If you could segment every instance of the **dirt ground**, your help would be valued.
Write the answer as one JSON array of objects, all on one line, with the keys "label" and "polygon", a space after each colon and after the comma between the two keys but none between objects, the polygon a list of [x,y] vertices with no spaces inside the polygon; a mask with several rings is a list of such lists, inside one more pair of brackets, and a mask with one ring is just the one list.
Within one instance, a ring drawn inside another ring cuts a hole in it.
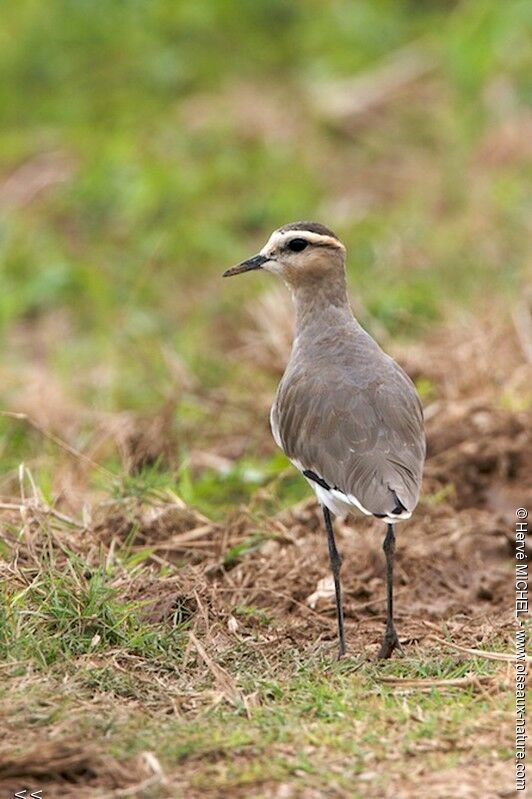
[{"label": "dirt ground", "polygon": [[[151,548],[151,567],[115,583],[124,599],[143,599],[145,618],[153,623],[188,622],[190,633],[179,682],[176,712],[190,718],[212,697],[195,690],[195,682],[209,676],[223,699],[241,695],[232,672],[235,644],[254,662],[293,647],[305,655],[322,651],[334,655],[337,631],[320,510],[311,498],[282,513],[258,519],[245,507],[236,508],[225,524],[215,523],[176,500],[107,499],[94,505],[87,529],[79,530],[63,522],[60,505],[51,510],[15,497],[3,507],[2,543],[11,556],[2,562],[3,579],[24,589],[23,569],[42,568],[44,550],[52,545],[56,564],[67,563],[70,552],[78,553],[89,571],[102,555],[133,539],[132,552]],[[443,329],[423,343],[396,348],[395,354],[414,378],[422,377],[431,384],[425,401],[428,445],[423,498],[413,519],[398,529],[396,584],[397,623],[403,645],[409,653],[430,654],[445,647],[490,648],[493,642],[507,642],[507,651],[512,651],[512,627],[515,509],[532,501],[532,460],[530,416],[516,400],[526,388],[531,368],[514,327],[487,323],[474,329]],[[23,782],[42,784],[45,796],[220,796],[224,793],[195,792],[188,780],[198,764],[186,759],[171,776],[167,794],[153,793],[159,766],[148,753],[123,761],[97,743],[76,741],[71,726],[47,736],[32,724],[17,736],[3,731],[0,783],[4,791],[18,790]],[[383,631],[384,610],[382,522],[350,520],[337,525],[342,556],[348,657],[368,661],[375,657]],[[431,797],[507,796],[507,771],[496,757],[488,775],[480,775],[472,746],[468,766],[431,780]],[[418,765],[389,793],[395,797],[412,797],[426,774]],[[324,794],[265,785],[253,796],[312,797]],[[37,672],[14,679],[14,703],[24,715],[24,685],[41,679]],[[141,662],[127,661],[116,659],[141,682],[152,679]],[[101,698],[80,703],[80,712],[97,713]],[[235,611],[242,606],[256,609],[246,616]],[[272,629],[261,616],[276,618]],[[500,676],[503,689],[509,674]],[[52,536],[42,536],[44,525]],[[328,796],[346,796],[331,790]]]}]

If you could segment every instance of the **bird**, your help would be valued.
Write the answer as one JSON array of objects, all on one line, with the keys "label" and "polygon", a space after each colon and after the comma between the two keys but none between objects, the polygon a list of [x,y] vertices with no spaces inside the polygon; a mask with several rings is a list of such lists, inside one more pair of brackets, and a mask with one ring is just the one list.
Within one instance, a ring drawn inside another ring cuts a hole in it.
[{"label": "bird", "polygon": [[383,547],[386,565],[386,626],[378,658],[389,658],[395,650],[404,653],[395,627],[393,605],[393,577],[396,539],[395,524],[410,518],[419,500],[426,447],[422,405],[414,384],[400,366],[387,354],[356,320],[349,303],[346,275],[346,248],[332,230],[317,222],[301,221],[284,225],[273,232],[259,253],[226,270],[223,278],[261,269],[280,276],[291,292],[295,308],[295,328],[291,353],[271,408],[270,423],[274,440],[312,487],[323,512],[331,570],[334,579],[339,659],[345,655],[346,649],[340,573],[342,561],[334,536],[333,517],[345,518],[349,514],[380,519],[386,526]]}]

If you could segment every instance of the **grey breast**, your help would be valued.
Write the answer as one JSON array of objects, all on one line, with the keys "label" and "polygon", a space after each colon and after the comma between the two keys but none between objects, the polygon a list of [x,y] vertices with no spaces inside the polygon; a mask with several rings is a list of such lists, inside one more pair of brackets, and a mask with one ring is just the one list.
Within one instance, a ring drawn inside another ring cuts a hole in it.
[{"label": "grey breast", "polygon": [[295,342],[290,361],[278,389],[272,412],[272,423],[277,430],[281,445],[289,458],[299,462],[304,470],[311,470],[330,486],[355,497],[368,511],[377,515],[393,512],[399,500],[406,510],[412,511],[418,502],[425,451],[422,407],[414,385],[404,372],[353,319],[353,324],[339,331],[332,331],[303,344]]}]

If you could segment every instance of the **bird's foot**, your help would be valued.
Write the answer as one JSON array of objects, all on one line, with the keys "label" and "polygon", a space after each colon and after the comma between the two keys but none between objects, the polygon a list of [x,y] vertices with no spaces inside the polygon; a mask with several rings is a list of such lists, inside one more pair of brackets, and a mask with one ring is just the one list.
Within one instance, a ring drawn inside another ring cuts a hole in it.
[{"label": "bird's foot", "polygon": [[387,629],[378,655],[378,659],[389,659],[396,648],[403,657],[405,654],[394,627],[390,629]]},{"label": "bird's foot", "polygon": [[345,656],[346,655],[346,651],[345,644],[344,646],[340,646],[338,651],[337,658],[338,661],[342,660]]}]

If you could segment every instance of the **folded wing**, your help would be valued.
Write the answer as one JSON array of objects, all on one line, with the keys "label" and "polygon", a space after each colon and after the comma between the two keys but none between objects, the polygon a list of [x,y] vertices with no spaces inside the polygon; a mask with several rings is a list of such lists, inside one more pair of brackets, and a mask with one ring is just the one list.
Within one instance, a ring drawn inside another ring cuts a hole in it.
[{"label": "folded wing", "polygon": [[399,366],[381,351],[377,372],[373,361],[370,370],[359,362],[353,370],[323,362],[310,371],[297,362],[280,384],[272,415],[272,425],[277,442],[291,459],[318,476],[330,486],[353,498],[370,513],[385,516],[397,509],[398,502],[410,513],[418,502],[425,451],[425,442],[421,404],[412,382]]}]

